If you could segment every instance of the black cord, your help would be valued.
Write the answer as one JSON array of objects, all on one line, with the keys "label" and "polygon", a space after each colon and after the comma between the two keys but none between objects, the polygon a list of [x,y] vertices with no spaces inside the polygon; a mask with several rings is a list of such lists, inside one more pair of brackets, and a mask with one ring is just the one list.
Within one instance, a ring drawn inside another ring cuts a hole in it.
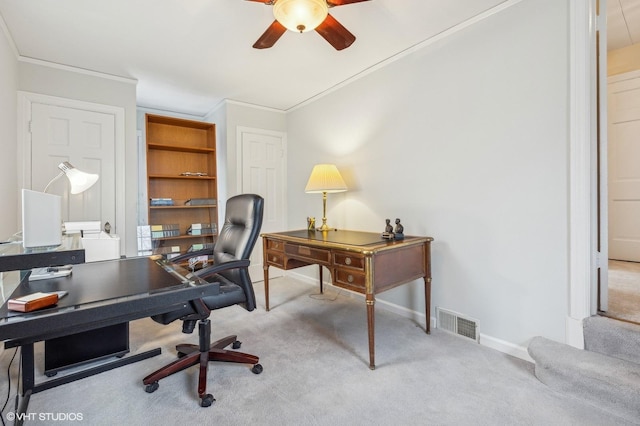
[{"label": "black cord", "polygon": [[10,370],[13,362],[16,356],[18,349],[19,348],[16,348],[8,366],[7,371],[7,376],[8,388],[6,398],[1,410],[0,411],[0,418],[2,421],[2,426],[6,426],[3,413],[7,406],[9,401],[11,390],[11,377]]},{"label": "black cord", "polygon": [[22,355],[23,357],[22,351],[19,352],[21,353],[20,360],[18,370],[18,380],[16,396],[15,401],[15,405],[14,412],[18,413],[19,399],[20,389],[20,385],[23,384],[21,380],[22,374],[21,376],[22,360]]}]

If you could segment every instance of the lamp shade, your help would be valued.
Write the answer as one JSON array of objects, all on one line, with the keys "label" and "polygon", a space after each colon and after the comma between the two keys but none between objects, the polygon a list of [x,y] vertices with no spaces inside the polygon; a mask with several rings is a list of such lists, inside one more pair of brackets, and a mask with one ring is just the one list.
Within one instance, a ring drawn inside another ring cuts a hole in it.
[{"label": "lamp shade", "polygon": [[347,188],[345,183],[336,166],[332,164],[319,164],[314,166],[304,191],[307,193],[320,193],[327,192],[325,193],[345,192]]},{"label": "lamp shade", "polygon": [[305,32],[313,30],[325,20],[328,14],[328,6],[326,0],[279,0],[274,3],[273,10],[274,16],[278,22],[291,31],[300,32]]},{"label": "lamp shade", "polygon": [[100,177],[96,174],[87,173],[77,169],[68,162],[64,162],[59,164],[58,168],[66,175],[70,183],[70,194],[78,194],[83,192],[95,184]]}]

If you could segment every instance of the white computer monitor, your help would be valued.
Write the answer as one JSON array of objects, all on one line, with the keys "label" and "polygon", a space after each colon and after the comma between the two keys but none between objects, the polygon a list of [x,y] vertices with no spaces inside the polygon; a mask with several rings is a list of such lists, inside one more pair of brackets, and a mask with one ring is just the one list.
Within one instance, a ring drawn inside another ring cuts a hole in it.
[{"label": "white computer monitor", "polygon": [[22,233],[23,245],[25,248],[46,247],[59,246],[62,241],[61,202],[61,196],[26,189],[22,189]]}]

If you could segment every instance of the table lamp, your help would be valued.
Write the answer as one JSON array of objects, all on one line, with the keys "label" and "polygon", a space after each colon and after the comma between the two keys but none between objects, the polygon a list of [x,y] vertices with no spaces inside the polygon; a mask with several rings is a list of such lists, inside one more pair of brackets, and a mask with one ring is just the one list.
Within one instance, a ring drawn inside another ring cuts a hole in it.
[{"label": "table lamp", "polygon": [[64,162],[57,165],[61,172],[50,181],[42,192],[25,189],[22,190],[22,232],[23,246],[27,248],[59,246],[62,241],[61,222],[61,196],[46,193],[51,184],[62,176],[66,176],[70,183],[70,194],[78,194],[88,189],[97,182],[99,176],[78,170],[68,162]]},{"label": "table lamp", "polygon": [[323,193],[323,209],[322,226],[318,230],[323,231],[327,231],[331,229],[327,224],[326,209],[327,193],[345,192],[347,188],[345,183],[336,166],[332,164],[317,164],[313,168],[305,189],[306,193]]}]

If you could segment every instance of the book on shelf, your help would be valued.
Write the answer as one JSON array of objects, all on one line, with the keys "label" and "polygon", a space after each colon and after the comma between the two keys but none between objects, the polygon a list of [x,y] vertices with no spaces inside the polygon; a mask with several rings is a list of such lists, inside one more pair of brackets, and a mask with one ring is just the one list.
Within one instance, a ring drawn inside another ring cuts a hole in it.
[{"label": "book on shelf", "polygon": [[193,206],[210,205],[215,206],[216,204],[216,199],[214,198],[194,198],[187,200],[185,203],[186,206]]},{"label": "book on shelf", "polygon": [[193,223],[187,230],[187,234],[196,236],[197,235],[214,235],[217,231],[217,224],[213,223]]},{"label": "book on shelf", "polygon": [[150,205],[153,206],[173,206],[174,202],[172,198],[151,198],[150,201]]},{"label": "book on shelf", "polygon": [[199,244],[194,244],[186,251],[188,252],[192,252],[205,249],[211,249],[215,246],[214,245],[213,243],[203,243]]},{"label": "book on shelf", "polygon": [[163,224],[161,225],[151,225],[151,237],[154,239],[160,238],[175,237],[180,235],[179,226],[178,224]]},{"label": "book on shelf", "polygon": [[180,254],[180,246],[168,246],[166,247],[161,247],[157,248],[154,250],[156,254],[170,254],[175,253]]}]

